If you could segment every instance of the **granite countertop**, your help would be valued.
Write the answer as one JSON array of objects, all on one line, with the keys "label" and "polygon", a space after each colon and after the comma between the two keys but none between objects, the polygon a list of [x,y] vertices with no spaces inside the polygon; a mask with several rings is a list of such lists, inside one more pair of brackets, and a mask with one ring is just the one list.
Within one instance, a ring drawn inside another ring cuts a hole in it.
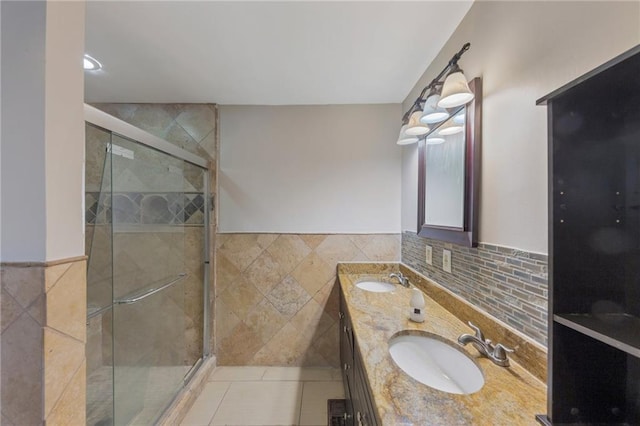
[{"label": "granite countertop", "polygon": [[481,355],[471,344],[463,348],[480,366],[486,379],[481,391],[467,395],[450,394],[429,387],[415,380],[403,372],[392,359],[388,351],[388,339],[401,330],[420,330],[441,336],[455,344],[459,335],[473,332],[466,324],[425,294],[425,323],[415,323],[408,320],[411,289],[398,285],[395,291],[387,293],[375,293],[362,290],[354,286],[357,282],[365,280],[389,281],[387,272],[374,267],[372,273],[351,273],[339,272],[338,276],[352,323],[354,334],[362,355],[365,370],[378,415],[384,425],[536,425],[535,414],[546,413],[546,385],[511,359],[511,367],[499,367]]}]

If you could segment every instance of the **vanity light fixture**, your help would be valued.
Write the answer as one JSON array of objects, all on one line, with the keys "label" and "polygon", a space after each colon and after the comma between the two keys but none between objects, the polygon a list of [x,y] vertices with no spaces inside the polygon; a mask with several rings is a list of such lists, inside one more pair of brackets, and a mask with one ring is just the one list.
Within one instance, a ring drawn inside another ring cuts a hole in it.
[{"label": "vanity light fixture", "polygon": [[427,124],[432,124],[439,123],[447,119],[450,115],[447,110],[437,105],[440,99],[441,83],[437,83],[430,91],[427,97],[420,121]]},{"label": "vanity light fixture", "polygon": [[428,126],[420,120],[422,115],[422,110],[418,109],[411,114],[409,120],[405,133],[412,136],[421,136],[427,134],[430,130]]},{"label": "vanity light fixture", "polygon": [[94,58],[87,54],[84,54],[83,61],[83,66],[84,70],[89,71],[94,71],[102,69],[102,64]]},{"label": "vanity light fixture", "polygon": [[400,143],[409,137],[420,137],[429,133],[430,129],[428,125],[440,123],[450,117],[450,112],[445,109],[461,106],[473,100],[474,96],[466,82],[466,78],[458,65],[459,58],[470,48],[470,43],[465,43],[460,50],[451,59],[442,71],[425,87],[409,109],[403,116],[402,122],[403,128],[397,143],[401,145],[417,142],[410,138],[411,142]]},{"label": "vanity light fixture", "polygon": [[398,140],[397,141],[397,145],[407,145],[415,143],[419,142],[418,141],[418,137],[416,136],[411,136],[406,134],[407,125],[406,124],[401,127],[401,128]]},{"label": "vanity light fixture", "polygon": [[465,104],[474,99],[474,95],[471,91],[467,82],[466,78],[457,63],[455,63],[445,80],[442,90],[442,94],[440,99],[438,102],[438,106],[444,108],[454,108]]}]

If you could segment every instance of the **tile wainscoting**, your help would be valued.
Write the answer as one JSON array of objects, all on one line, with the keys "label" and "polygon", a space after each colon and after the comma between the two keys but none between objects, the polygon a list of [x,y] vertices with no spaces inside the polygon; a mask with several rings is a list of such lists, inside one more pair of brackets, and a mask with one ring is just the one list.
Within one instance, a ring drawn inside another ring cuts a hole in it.
[{"label": "tile wainscoting", "polygon": [[1,312],[2,332],[0,336],[1,354],[1,373],[2,423],[9,425],[70,424],[85,424],[85,399],[86,279],[86,262],[83,257],[48,263],[16,264],[1,264]]},{"label": "tile wainscoting", "polygon": [[339,350],[338,285],[336,281],[336,266],[339,261],[400,261],[400,234],[368,234],[364,235],[328,234],[217,234],[216,331],[218,365],[253,365],[317,367],[324,366],[339,367]]},{"label": "tile wainscoting", "polygon": [[[516,249],[480,243],[477,248],[469,248],[436,240],[419,237],[416,233],[405,231],[402,235],[402,262],[478,307],[543,345],[547,346],[547,305],[548,293],[547,284],[548,270],[547,255],[528,252]],[[442,257],[444,248],[451,251],[452,274],[442,270]],[[432,265],[426,264],[425,245],[432,245]]]}]

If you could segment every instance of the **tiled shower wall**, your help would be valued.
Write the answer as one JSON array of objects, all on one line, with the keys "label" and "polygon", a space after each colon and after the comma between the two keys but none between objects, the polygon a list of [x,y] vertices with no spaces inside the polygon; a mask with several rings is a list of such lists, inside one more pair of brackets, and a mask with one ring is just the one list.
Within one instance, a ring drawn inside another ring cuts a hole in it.
[{"label": "tiled shower wall", "polygon": [[[548,295],[547,282],[548,272],[546,255],[481,243],[477,248],[469,248],[436,240],[419,237],[415,233],[405,231],[402,235],[402,262],[478,307],[542,344],[547,346],[547,303]],[[442,268],[442,257],[444,248],[451,251],[452,274],[445,272]],[[426,264],[425,245],[432,246],[432,265]]]},{"label": "tiled shower wall", "polygon": [[[185,230],[185,257],[189,274],[183,287],[186,306],[190,312],[186,334],[196,332],[198,323],[202,321],[201,282],[202,271],[197,271],[193,260],[199,258],[199,248],[203,246],[202,236],[203,216],[203,202],[199,194],[189,192],[189,187],[178,188],[184,198],[173,203],[180,208],[172,209],[171,194],[149,192],[147,182],[154,188],[171,186],[171,182],[164,186],[157,181],[164,179],[161,172],[148,177],[144,169],[137,171],[134,179],[128,179],[126,192],[114,194],[114,200],[106,200],[107,207],[102,209],[96,199],[96,194],[105,183],[100,175],[92,176],[89,163],[101,164],[105,153],[87,152],[87,169],[86,202],[88,224],[95,224],[97,230],[102,216],[117,203],[129,209],[118,209],[122,212],[131,212],[131,217],[118,221],[132,225],[182,223],[188,226]],[[216,191],[216,160],[218,156],[218,112],[216,104],[152,104],[96,103],[95,107],[186,150],[209,160],[210,178],[209,186],[211,193]],[[194,167],[185,167],[186,184],[190,182],[197,191],[201,192],[199,171]],[[214,264],[213,251],[215,244],[215,214],[210,217],[209,237],[210,241],[210,262]],[[210,273],[210,286],[211,314],[210,318],[211,344],[214,348],[213,325],[214,274]],[[162,154],[146,153],[147,160],[169,167],[173,164]],[[155,204],[168,207],[162,214],[145,215],[146,208]],[[148,247],[152,247],[154,235],[148,234]],[[123,180],[121,171],[114,168],[113,174]],[[190,351],[199,351],[197,347]],[[121,238],[127,238],[123,233]]]},{"label": "tiled shower wall", "polygon": [[188,151],[206,158],[216,159],[217,154],[217,106],[213,104],[136,104],[114,103],[95,103],[94,106],[116,117],[178,146]]},{"label": "tiled shower wall", "polygon": [[[139,287],[154,282],[164,282],[179,271],[187,274],[180,285],[172,287],[141,305],[127,305],[127,310],[119,309],[116,322],[113,326],[111,310],[104,311],[89,319],[87,330],[87,371],[91,385],[88,390],[88,423],[100,422],[110,416],[112,392],[112,356],[116,356],[121,363],[137,364],[140,358],[155,365],[190,366],[202,355],[203,277],[202,251],[204,246],[204,219],[203,176],[199,168],[153,150],[145,148],[87,125],[85,197],[86,213],[86,249],[89,256],[88,282],[89,296],[89,313],[109,305],[113,297],[111,285],[113,272],[116,276],[114,291],[121,297]],[[95,104],[100,109],[208,160],[211,172],[210,188],[215,189],[215,160],[217,156],[217,106],[205,104]],[[110,141],[135,153],[135,161],[105,155],[105,148]],[[112,327],[127,331],[118,334],[117,345],[112,345]],[[121,383],[132,380],[131,389],[136,389],[138,377],[121,377]],[[208,231],[213,243],[214,221]],[[211,273],[211,296],[213,300],[213,273]],[[120,415],[127,410],[121,400]],[[213,314],[208,328],[213,331]],[[112,233],[112,220],[117,226]]]},{"label": "tiled shower wall", "polygon": [[217,239],[217,289],[216,298],[218,365],[320,366],[339,367],[339,350],[338,285],[336,281],[336,266],[338,261],[400,261],[400,235],[392,234],[352,235],[336,234],[218,234]]}]

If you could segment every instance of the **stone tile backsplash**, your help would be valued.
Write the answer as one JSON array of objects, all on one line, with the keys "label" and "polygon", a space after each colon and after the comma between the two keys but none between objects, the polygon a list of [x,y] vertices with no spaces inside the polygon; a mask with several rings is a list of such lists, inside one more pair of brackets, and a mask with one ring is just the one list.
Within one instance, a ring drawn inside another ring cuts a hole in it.
[{"label": "stone tile backsplash", "polygon": [[[478,307],[542,344],[547,346],[547,307],[548,291],[547,284],[548,270],[547,255],[481,243],[475,248],[469,248],[436,240],[419,237],[416,233],[405,231],[402,235],[402,262]],[[445,272],[442,268],[443,249],[451,250],[452,274]],[[432,246],[432,266],[426,263],[425,249],[427,244]]]}]

